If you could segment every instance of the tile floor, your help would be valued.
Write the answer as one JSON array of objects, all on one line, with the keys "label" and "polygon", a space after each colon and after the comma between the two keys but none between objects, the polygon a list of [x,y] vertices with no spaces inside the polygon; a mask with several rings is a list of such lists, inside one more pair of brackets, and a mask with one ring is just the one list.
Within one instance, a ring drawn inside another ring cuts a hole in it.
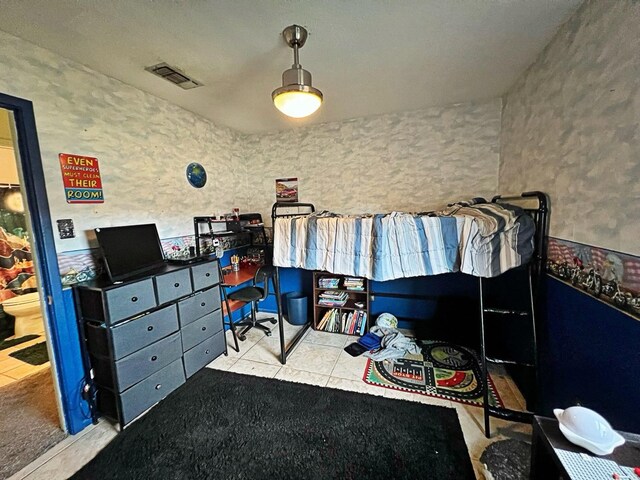
[{"label": "tile floor", "polygon": [[[286,367],[279,364],[279,341],[276,325],[273,337],[266,337],[260,330],[251,330],[244,342],[240,342],[240,353],[229,347],[229,355],[220,357],[210,364],[209,368],[359,392],[453,408],[457,411],[469,453],[478,479],[484,479],[483,467],[479,460],[481,453],[490,443],[507,438],[529,439],[531,432],[530,426],[492,418],[493,437],[487,440],[483,433],[483,418],[482,409],[445,400],[372,386],[362,381],[366,361],[365,357],[352,357],[342,350],[344,346],[354,341],[355,337],[312,331],[307,332],[303,340],[289,357]],[[87,428],[77,435],[67,438],[31,464],[13,476],[10,480],[48,480],[68,478],[92,458],[117,434],[117,430],[110,422],[103,420],[97,425]],[[507,407],[522,408],[523,398],[508,376],[498,371],[492,375]],[[285,329],[287,341],[293,338],[299,327],[294,327],[287,324]],[[227,331],[227,341],[229,346],[233,344],[231,334]]]},{"label": "tile floor", "polygon": [[0,387],[9,385],[27,376],[50,367],[50,362],[40,365],[32,365],[9,356],[9,354],[14,352],[45,341],[45,336],[42,335],[37,338],[14,346],[6,349],[0,350]]}]

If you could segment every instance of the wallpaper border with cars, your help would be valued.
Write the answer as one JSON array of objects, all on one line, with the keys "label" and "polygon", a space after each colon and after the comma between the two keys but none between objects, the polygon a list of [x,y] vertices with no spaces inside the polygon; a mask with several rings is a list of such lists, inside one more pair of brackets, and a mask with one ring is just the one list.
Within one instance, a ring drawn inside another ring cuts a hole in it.
[{"label": "wallpaper border with cars", "polygon": [[549,236],[547,258],[547,272],[551,275],[571,284],[592,296],[612,305],[634,317],[640,320],[640,257],[598,247],[556,238]]},{"label": "wallpaper border with cars", "polygon": [[[614,306],[619,309],[640,320],[640,257],[567,240],[549,237],[546,268],[549,274],[572,285],[590,295]],[[67,286],[94,278],[101,273],[100,253],[98,249],[85,250],[59,253],[58,259],[62,285]],[[185,255],[194,243],[194,237],[189,235],[161,240],[167,258]],[[223,245],[225,250],[232,249],[235,245]],[[33,275],[30,269],[29,276]]]},{"label": "wallpaper border with cars", "polygon": [[[57,255],[61,279],[63,286],[70,286],[74,284],[92,279],[100,275],[103,271],[100,250],[97,248],[93,249],[81,250],[60,253]],[[161,244],[167,258],[177,257],[188,254],[189,247],[194,245],[194,236],[185,236],[161,239]]]},{"label": "wallpaper border with cars", "polygon": [[[103,273],[103,265],[99,248],[80,250],[59,253],[57,257],[62,284],[66,287],[95,278]],[[167,259],[185,257],[190,255],[190,248],[195,245],[195,235],[185,235],[183,236],[161,239],[161,245]],[[220,237],[220,245],[225,252],[241,246],[246,246],[252,243],[253,233],[241,232]],[[202,254],[214,253],[216,248],[207,240],[201,241],[200,246]]]}]

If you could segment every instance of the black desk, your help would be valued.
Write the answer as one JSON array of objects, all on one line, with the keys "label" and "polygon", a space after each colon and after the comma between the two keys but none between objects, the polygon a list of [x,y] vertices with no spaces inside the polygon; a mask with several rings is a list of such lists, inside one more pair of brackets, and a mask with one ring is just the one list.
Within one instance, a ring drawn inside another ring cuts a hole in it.
[{"label": "black desk", "polygon": [[[530,479],[535,480],[571,479],[569,475],[553,450],[555,448],[578,453],[585,453],[591,455],[588,451],[568,441],[559,429],[557,419],[534,416]],[[625,444],[616,448],[611,455],[597,457],[614,461],[622,466],[633,467],[640,466],[640,435],[622,432],[618,432],[626,439]]]}]

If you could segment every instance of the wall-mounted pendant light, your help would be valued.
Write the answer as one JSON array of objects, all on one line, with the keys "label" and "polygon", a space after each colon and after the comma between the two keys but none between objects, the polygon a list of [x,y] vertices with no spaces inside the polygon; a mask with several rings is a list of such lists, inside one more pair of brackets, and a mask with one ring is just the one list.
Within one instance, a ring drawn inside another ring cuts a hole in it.
[{"label": "wall-mounted pendant light", "polygon": [[278,88],[272,92],[272,97],[275,107],[286,115],[295,118],[301,118],[311,115],[321,106],[323,99],[322,92],[312,86],[312,78],[310,72],[303,69],[299,62],[298,50],[304,46],[308,35],[307,31],[303,26],[292,25],[284,29],[283,36],[286,42],[294,51],[294,63],[291,68],[283,72],[282,79],[282,87]]}]

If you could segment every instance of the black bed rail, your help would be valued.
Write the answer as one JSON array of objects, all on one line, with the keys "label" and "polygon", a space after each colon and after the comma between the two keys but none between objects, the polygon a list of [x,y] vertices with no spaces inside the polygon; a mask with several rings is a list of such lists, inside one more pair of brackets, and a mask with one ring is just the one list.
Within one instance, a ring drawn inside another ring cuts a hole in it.
[{"label": "black bed rail", "polygon": [[[315,212],[315,208],[314,204],[310,203],[292,202],[283,202],[279,203],[274,203],[272,207],[272,211],[271,216],[273,222],[275,218],[298,216],[299,215],[307,215],[311,213]],[[307,212],[283,213],[278,213],[278,209],[289,208],[293,207],[302,207],[309,208],[311,212]]]},{"label": "black bed rail", "polygon": [[[549,200],[546,193],[539,191],[530,191],[517,195],[497,195],[492,198],[491,203],[506,203],[519,206],[533,218],[536,230],[534,237],[534,250],[531,262],[534,285],[534,291],[537,293],[540,287],[540,283],[544,273],[547,259],[547,250],[549,219]],[[537,206],[534,208],[525,205],[533,199],[537,200]]]},{"label": "black bed rail", "polygon": [[[540,409],[541,391],[541,374],[539,366],[538,337],[540,328],[536,320],[537,312],[541,311],[541,299],[542,283],[547,255],[547,247],[549,204],[547,195],[539,191],[532,191],[513,196],[494,196],[490,202],[508,204],[518,206],[531,216],[535,223],[534,246],[533,254],[528,264],[528,308],[523,311],[514,311],[494,306],[485,305],[483,281],[490,283],[490,279],[479,278],[480,317],[481,335],[480,356],[484,385],[483,400],[485,435],[488,439],[491,435],[490,417],[496,417],[512,421],[530,423],[534,412]],[[488,363],[496,363],[527,368],[533,378],[533,408],[527,408],[531,411],[518,411],[490,405],[488,387]],[[485,324],[487,320],[493,318],[497,315],[501,316],[505,315],[512,320],[522,322],[521,329],[523,333],[530,329],[530,339],[532,351],[531,361],[518,361],[514,359],[495,358],[487,352]]]},{"label": "black bed rail", "polygon": [[[280,289],[279,269],[276,265],[275,270],[275,279],[276,298],[278,314],[278,324],[280,339],[280,347],[281,351],[280,360],[281,364],[285,365],[288,356],[299,343],[302,339],[307,331],[312,326],[309,320],[292,340],[288,347],[285,345],[284,334],[284,327],[282,315],[282,301]],[[271,218],[274,227],[276,218],[282,218],[298,216],[305,216],[315,212],[315,207],[313,203],[295,202],[282,202],[273,204]],[[295,208],[300,207],[310,210],[307,212],[295,212],[279,213],[277,210],[287,208]]]}]

